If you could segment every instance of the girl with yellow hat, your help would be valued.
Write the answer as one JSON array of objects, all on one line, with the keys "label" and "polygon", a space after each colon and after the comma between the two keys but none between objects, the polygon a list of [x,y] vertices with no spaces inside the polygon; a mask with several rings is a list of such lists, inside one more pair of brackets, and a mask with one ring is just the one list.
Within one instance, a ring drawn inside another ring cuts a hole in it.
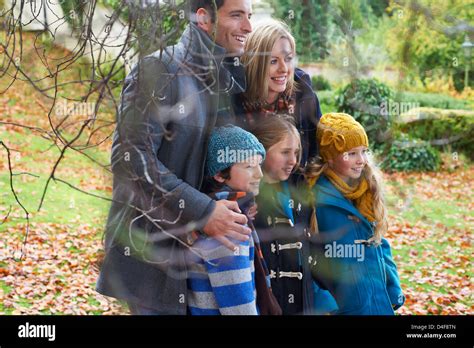
[{"label": "girl with yellow hat", "polygon": [[364,128],[351,115],[340,113],[330,113],[322,116],[318,125],[316,137],[318,142],[320,157],[306,167],[305,175],[312,194],[313,212],[311,225],[314,235],[312,242],[312,251],[314,258],[312,270],[313,276],[321,287],[329,290],[336,300],[339,309],[336,314],[361,315],[390,315],[404,303],[405,299],[401,289],[397,268],[393,260],[389,243],[383,236],[388,224],[380,173],[372,162],[368,152],[369,142]]}]

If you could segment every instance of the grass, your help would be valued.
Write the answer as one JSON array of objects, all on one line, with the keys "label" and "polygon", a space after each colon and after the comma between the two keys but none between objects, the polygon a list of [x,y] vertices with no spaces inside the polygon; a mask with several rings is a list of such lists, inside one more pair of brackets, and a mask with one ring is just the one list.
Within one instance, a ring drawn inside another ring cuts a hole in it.
[{"label": "grass", "polygon": [[472,211],[470,211],[467,205],[459,204],[455,204],[450,200],[426,200],[416,197],[401,198],[398,196],[388,197],[388,202],[392,207],[401,204],[407,205],[397,214],[399,218],[413,224],[422,221],[428,222],[432,224],[440,224],[447,227],[455,227],[465,229],[469,228],[470,224],[464,219],[459,218],[460,215],[472,215]]},{"label": "grass", "polygon": [[[472,312],[473,298],[467,294],[473,274],[471,264],[473,251],[470,233],[473,229],[474,214],[469,199],[472,195],[472,165],[462,166],[459,172],[446,172],[430,174],[402,174],[403,181],[395,176],[389,176],[387,200],[392,223],[403,226],[402,230],[391,236],[394,257],[398,264],[402,286],[410,294],[412,302],[429,310],[427,314],[446,314],[447,309],[462,305],[462,309],[456,309],[456,314],[467,314]],[[437,298],[447,302],[435,303]],[[405,313],[412,313],[405,308]]]},{"label": "grass", "polygon": [[[25,207],[33,216],[35,222],[48,222],[73,224],[78,222],[78,216],[80,216],[80,223],[86,223],[96,226],[99,220],[105,221],[104,217],[110,203],[104,200],[88,196],[60,182],[51,181],[42,209],[37,212],[41,196],[54,162],[58,157],[60,153],[56,147],[52,147],[48,141],[33,134],[29,130],[25,130],[23,134],[12,134],[0,130],[0,139],[8,139],[9,148],[18,148],[22,152],[12,152],[12,161],[25,171],[37,176],[23,175],[13,176],[13,183],[19,199]],[[95,181],[102,180],[105,185],[110,178],[107,173],[80,153],[69,150],[61,164],[56,176],[76,186],[80,186],[88,181],[88,175],[96,175]],[[0,186],[2,190],[0,197],[0,204],[7,207],[13,205],[17,205],[9,186],[9,174],[6,170],[0,174]],[[103,163],[107,163],[107,154],[97,151],[93,153],[89,151],[95,158]],[[109,193],[102,190],[88,188],[88,192],[101,196],[110,197]],[[18,222],[15,219],[11,219],[3,227],[7,227]],[[28,139],[26,145],[24,139]]]},{"label": "grass", "polygon": [[[10,189],[10,180],[4,147],[0,147],[0,222],[4,219],[8,211],[12,207],[9,217],[0,227],[0,233],[7,238],[2,238],[1,248],[0,271],[6,271],[11,275],[0,280],[0,290],[5,301],[0,301],[0,313],[9,314],[27,313],[56,314],[65,314],[62,304],[64,299],[73,301],[68,292],[81,291],[78,300],[92,307],[86,313],[101,314],[105,311],[100,309],[99,302],[87,299],[99,295],[93,290],[96,277],[91,269],[100,247],[110,202],[80,192],[59,181],[51,181],[40,212],[38,208],[45,185],[53,167],[60,154],[60,150],[48,139],[43,138],[41,133],[18,127],[0,125],[0,139],[10,148],[13,171],[13,185],[20,201],[30,214],[30,232],[27,246],[34,248],[44,247],[43,252],[39,257],[56,257],[67,254],[69,258],[56,263],[54,268],[48,266],[48,262],[25,260],[24,262],[11,260],[14,251],[24,240],[26,223],[25,214],[16,201]],[[77,151],[68,148],[55,176],[89,193],[111,198],[111,176],[109,172]],[[34,98],[35,93],[27,84],[16,83],[4,94],[0,94],[0,106],[5,105],[6,121],[38,127],[51,131],[46,116],[47,112],[37,104],[35,100],[50,108],[43,100]],[[87,155],[104,166],[110,162],[110,140],[106,140],[103,145],[84,150]],[[28,294],[22,292],[23,284],[25,280],[44,288],[44,293],[36,290]],[[65,139],[72,139],[77,126],[61,130]],[[70,269],[69,260],[77,260],[80,265],[76,271]],[[75,144],[85,144],[88,138],[85,133]],[[55,238],[61,236],[73,243],[58,243]],[[44,285],[55,279],[62,279],[63,282],[55,283],[50,287]],[[9,81],[1,80],[0,88],[4,88],[4,84]],[[44,240],[34,240],[38,236],[46,236]],[[28,256],[36,257],[35,252],[29,251]],[[105,113],[101,113],[102,119],[109,118]],[[85,243],[75,245],[79,238]],[[54,305],[46,304],[52,297]],[[62,287],[61,291],[54,290],[57,285]],[[70,286],[71,282],[84,285]],[[87,249],[81,249],[80,245],[86,245]],[[111,109],[104,112],[111,114]],[[4,305],[7,300],[10,304]]]},{"label": "grass", "polygon": [[[4,295],[6,295],[12,292],[12,287],[5,284],[5,282],[0,280],[0,288]],[[12,313],[12,309],[10,308],[5,308],[3,304],[3,301],[0,301],[0,313],[10,314]]]}]

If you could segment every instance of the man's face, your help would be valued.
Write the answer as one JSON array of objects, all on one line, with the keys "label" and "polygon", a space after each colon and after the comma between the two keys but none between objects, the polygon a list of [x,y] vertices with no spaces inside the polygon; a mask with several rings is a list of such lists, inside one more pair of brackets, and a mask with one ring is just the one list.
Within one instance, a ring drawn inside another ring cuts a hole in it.
[{"label": "man's face", "polygon": [[235,56],[239,56],[243,54],[244,50],[245,41],[248,35],[253,30],[250,21],[252,13],[251,4],[251,0],[225,0],[223,6],[220,7],[217,12],[215,27],[215,42],[219,45],[226,49],[227,53]]}]

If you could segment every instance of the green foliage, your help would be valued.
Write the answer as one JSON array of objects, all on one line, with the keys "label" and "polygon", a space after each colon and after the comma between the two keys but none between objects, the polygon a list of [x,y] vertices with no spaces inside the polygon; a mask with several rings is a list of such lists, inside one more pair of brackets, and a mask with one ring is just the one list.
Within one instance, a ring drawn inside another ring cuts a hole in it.
[{"label": "green foliage", "polygon": [[324,91],[315,91],[319,100],[320,104],[321,110],[323,114],[331,112],[336,112],[337,108],[335,104],[336,100],[336,95],[334,91],[322,90]]},{"label": "green foliage", "polygon": [[130,14],[129,7],[124,1],[125,0],[98,0],[98,4],[111,9],[118,14],[118,15],[124,22],[128,23]]},{"label": "green foliage", "polygon": [[390,115],[383,115],[381,111],[381,106],[392,98],[393,93],[389,87],[375,79],[356,79],[337,92],[336,105],[339,112],[344,112],[351,115],[364,126],[371,143],[376,148],[385,142],[389,134],[392,121]]},{"label": "green foliage", "polygon": [[383,16],[378,18],[377,18],[364,28],[358,31],[355,40],[359,59],[360,67],[363,71],[393,69],[393,64],[387,50],[384,49],[387,39],[387,33],[394,25],[393,21],[387,16]]},{"label": "green foliage", "polygon": [[312,86],[315,91],[322,91],[331,90],[331,86],[329,81],[327,79],[320,75],[316,75],[318,76],[312,76],[311,80],[312,82]]},{"label": "green foliage", "polygon": [[357,1],[344,0],[269,0],[275,10],[274,17],[281,19],[288,23],[296,40],[297,52],[302,62],[308,62],[320,60],[327,58],[332,44],[342,38],[353,42],[355,37],[355,33],[360,34],[358,31],[363,28],[366,29],[369,23],[374,23],[377,18],[383,15],[388,4],[388,0],[363,0]]},{"label": "green foliage", "polygon": [[402,92],[397,95],[397,100],[402,102],[413,103],[418,103],[420,107],[428,107],[444,109],[454,109],[473,110],[473,103],[466,100],[462,100],[450,97],[451,96],[446,95],[431,93]]},{"label": "green foliage", "polygon": [[336,25],[343,26],[347,26],[349,30],[357,30],[366,27],[367,22],[373,22],[374,18],[371,8],[366,0],[357,1],[347,0],[331,0],[331,6],[335,10],[333,19]]},{"label": "green foliage", "polygon": [[448,147],[448,150],[453,150],[465,153],[472,161],[474,158],[474,112],[470,111],[463,112],[429,108],[421,108],[417,110],[418,114],[417,117],[402,117],[401,121],[398,125],[398,129],[412,136],[441,146]]},{"label": "green foliage", "polygon": [[131,20],[133,24],[134,32],[136,38],[136,42],[135,46],[141,55],[146,55],[174,44],[178,41],[184,29],[188,23],[185,13],[186,2],[182,1],[157,3],[142,7],[138,5],[129,4]]},{"label": "green foliage", "polygon": [[407,172],[418,171],[437,171],[440,165],[440,157],[439,153],[435,148],[431,147],[428,143],[418,139],[412,139],[401,133],[397,140],[390,144],[386,155],[380,165],[382,169],[390,171],[403,171]]},{"label": "green foliage", "polygon": [[380,17],[384,14],[386,10],[389,5],[390,0],[368,0],[368,4],[370,7],[372,11],[375,16]]},{"label": "green foliage", "polygon": [[139,52],[141,56],[150,54],[158,50],[177,43],[188,22],[185,12],[186,1],[182,0],[159,2],[150,2],[146,5],[140,1],[114,0],[99,0],[98,3],[103,6],[113,10],[118,17],[130,27],[133,34],[132,47]]},{"label": "green foliage", "polygon": [[386,38],[385,32],[394,24],[387,20],[387,16],[380,17],[374,13],[374,9],[370,0],[353,1],[345,0],[331,0],[331,10],[333,25],[331,29],[329,63],[339,69],[343,75],[349,75],[350,79],[360,78],[360,76],[367,76],[370,70],[384,70],[390,61],[385,49],[380,49],[385,46]]},{"label": "green foliage", "polygon": [[474,19],[474,6],[465,0],[417,0],[415,7],[410,1],[404,2],[394,2],[391,9],[395,25],[389,33],[386,42],[386,46],[399,67],[407,73],[407,78],[414,79],[419,78],[423,81],[432,76],[452,76],[455,86],[458,90],[463,88],[463,72],[466,62],[461,47],[466,32],[455,29],[463,23],[472,23]]},{"label": "green foliage", "polygon": [[115,82],[115,85],[120,85],[126,76],[125,67],[122,62],[113,60],[109,60],[95,66],[95,75],[100,79],[108,79],[108,81]]},{"label": "green foliage", "polygon": [[336,101],[336,92],[328,90],[319,91],[315,90],[316,93],[321,104],[322,103],[335,105]]},{"label": "green foliage", "polygon": [[[455,69],[453,69],[452,74],[453,81],[454,87],[456,91],[460,92],[464,90],[465,78],[465,68],[464,64],[461,66],[459,66]],[[471,89],[474,89],[474,80],[472,77],[472,72],[474,67],[471,66],[469,73],[469,79],[468,84]]]},{"label": "green foliage", "polygon": [[82,27],[84,23],[84,15],[86,10],[89,5],[87,0],[60,0],[59,3],[63,11],[66,20],[71,27],[76,31],[80,32],[82,31]]},{"label": "green foliage", "polygon": [[278,18],[286,22],[290,27],[295,38],[297,53],[302,61],[312,61],[324,59],[326,57],[328,49],[328,30],[330,26],[331,17],[329,0],[270,0],[275,10],[274,17]]},{"label": "green foliage", "polygon": [[101,6],[112,8],[110,9],[116,10],[120,8],[123,4],[123,0],[98,0],[97,3],[103,5]]}]

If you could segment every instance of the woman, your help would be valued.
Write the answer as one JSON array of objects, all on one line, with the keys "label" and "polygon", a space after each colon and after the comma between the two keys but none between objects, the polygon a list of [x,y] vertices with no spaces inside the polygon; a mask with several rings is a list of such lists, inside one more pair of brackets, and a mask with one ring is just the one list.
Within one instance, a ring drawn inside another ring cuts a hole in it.
[{"label": "woman", "polygon": [[315,136],[318,121],[321,116],[321,112],[318,99],[312,88],[309,75],[302,70],[295,67],[296,56],[295,41],[288,28],[284,23],[274,20],[269,20],[258,25],[248,37],[245,46],[245,54],[240,58],[246,72],[247,88],[245,93],[239,94],[234,99],[234,110],[236,114],[237,124],[243,128],[248,129],[255,123],[273,113],[279,114],[283,113],[292,115],[302,141],[302,153],[300,165],[304,166],[309,159],[317,155],[317,144]]},{"label": "woman", "polygon": [[[300,139],[300,146],[298,160],[286,183],[290,185],[292,191],[298,191],[296,187],[303,182],[302,177],[299,173],[300,167],[304,167],[310,159],[318,155],[316,136],[317,123],[321,116],[321,112],[318,99],[312,88],[310,77],[302,70],[295,67],[296,61],[296,47],[294,38],[285,24],[275,20],[268,20],[257,25],[247,39],[244,52],[241,61],[245,68],[247,87],[246,92],[238,95],[234,99],[234,110],[236,114],[236,124],[243,128],[253,131],[265,120],[280,114],[290,114]],[[277,287],[276,292],[284,314],[310,313],[325,314],[334,311],[335,302],[327,291],[320,289],[313,282],[312,287],[315,297],[311,293],[306,280],[297,285],[287,286],[287,281],[278,283],[274,278],[271,284]],[[290,261],[285,257],[275,259],[269,258],[267,253],[266,260],[270,268],[278,268],[284,264],[284,268],[295,268]],[[262,232],[261,219],[265,213],[267,221],[269,215],[264,210],[270,207],[264,207],[260,198],[259,211],[256,222]],[[266,253],[275,239],[262,235],[262,248]],[[298,219],[303,226],[310,223],[304,219],[306,209],[303,204],[302,211],[298,211]],[[300,235],[296,238],[301,241],[310,237],[309,228],[303,228],[305,236]],[[294,299],[287,296],[290,289],[300,289]],[[289,234],[294,234],[293,229],[287,229],[289,239],[295,239]],[[269,142],[274,146],[276,140],[271,138]],[[297,204],[295,209],[299,210],[302,205]],[[298,195],[303,203],[304,197]],[[305,274],[306,263],[302,273]],[[312,260],[301,260],[308,263]],[[305,193],[309,193],[304,186]],[[268,125],[273,128],[277,125]],[[292,251],[286,250],[284,254]]]}]

